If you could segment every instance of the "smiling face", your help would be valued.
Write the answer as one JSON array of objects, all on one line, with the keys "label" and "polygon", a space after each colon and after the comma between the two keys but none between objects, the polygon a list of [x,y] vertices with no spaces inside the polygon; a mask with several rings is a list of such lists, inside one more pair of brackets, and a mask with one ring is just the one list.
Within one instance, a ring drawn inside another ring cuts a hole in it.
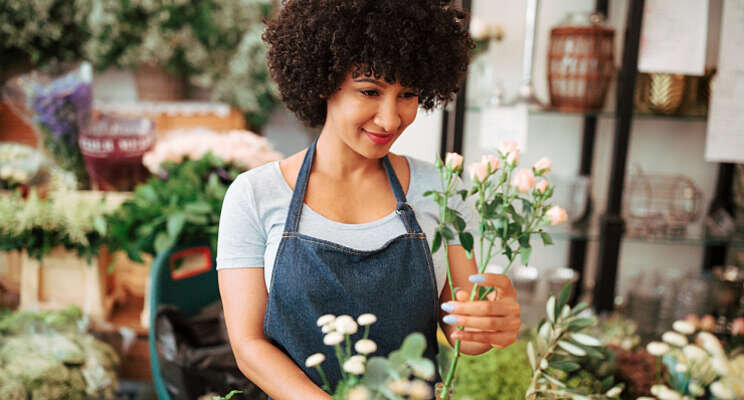
[{"label": "smiling face", "polygon": [[415,120],[418,108],[418,97],[415,90],[401,86],[398,82],[390,84],[381,79],[362,75],[355,78],[349,73],[339,89],[327,101],[327,114],[323,130],[331,132],[349,147],[366,158],[380,158],[387,154],[392,145],[407,127]]}]

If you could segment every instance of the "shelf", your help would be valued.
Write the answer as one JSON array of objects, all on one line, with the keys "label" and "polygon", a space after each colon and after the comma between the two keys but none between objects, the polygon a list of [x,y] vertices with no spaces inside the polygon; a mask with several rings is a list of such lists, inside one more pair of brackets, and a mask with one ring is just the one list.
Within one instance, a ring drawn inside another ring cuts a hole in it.
[{"label": "shelf", "polygon": [[[640,243],[693,246],[726,246],[744,248],[744,232],[739,232],[727,237],[720,237],[711,235],[704,232],[696,232],[692,230],[688,230],[686,234],[680,236],[672,235],[642,236],[633,236],[623,235],[623,241],[634,243]],[[593,221],[588,224],[583,226],[572,226],[568,223],[558,227],[550,227],[545,230],[555,239],[563,241],[576,239],[590,241],[598,241],[601,237],[598,221]]]},{"label": "shelf", "polygon": [[[556,109],[548,108],[530,107],[528,111],[532,115],[579,117],[585,117],[592,116],[602,118],[615,118],[615,111],[602,111],[582,112],[564,111]],[[632,118],[647,119],[678,120],[681,121],[699,121],[703,122],[707,121],[707,114],[699,113],[687,115],[671,115],[647,113],[634,113]],[[468,105],[466,109],[467,112],[476,113],[480,113],[482,108],[478,106],[472,106]]]}]

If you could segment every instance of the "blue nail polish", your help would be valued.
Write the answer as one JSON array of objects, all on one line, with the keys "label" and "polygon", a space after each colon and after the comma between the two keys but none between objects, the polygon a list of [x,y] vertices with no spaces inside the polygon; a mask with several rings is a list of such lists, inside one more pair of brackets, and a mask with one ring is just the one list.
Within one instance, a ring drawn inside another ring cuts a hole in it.
[{"label": "blue nail polish", "polygon": [[441,305],[441,309],[445,311],[446,312],[452,312],[454,309],[454,305],[450,302],[446,302]]},{"label": "blue nail polish", "polygon": [[444,317],[443,318],[443,322],[447,324],[453,325],[457,323],[457,317],[452,315],[448,315]]},{"label": "blue nail polish", "polygon": [[470,275],[469,280],[472,283],[484,283],[486,279],[484,275],[480,274],[473,274],[475,275]]}]

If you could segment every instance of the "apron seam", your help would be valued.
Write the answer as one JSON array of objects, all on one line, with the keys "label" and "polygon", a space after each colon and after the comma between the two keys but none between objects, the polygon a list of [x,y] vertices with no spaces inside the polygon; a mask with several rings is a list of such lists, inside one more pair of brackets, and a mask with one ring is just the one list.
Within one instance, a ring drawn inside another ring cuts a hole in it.
[{"label": "apron seam", "polygon": [[[363,255],[367,253],[371,253],[376,250],[366,251],[355,251],[344,248],[343,247],[335,246],[333,244],[320,241],[313,239],[305,238],[298,236],[294,234],[286,234],[282,236],[282,239],[287,238],[294,238],[308,242],[314,243],[320,245],[326,246],[334,249],[348,254],[359,255]],[[411,238],[416,239],[422,239],[421,235],[426,235],[424,234],[414,233],[410,233],[403,236],[399,237],[388,243],[391,243],[397,241]],[[272,286],[273,284],[273,274],[272,276]]]},{"label": "apron seam", "polygon": [[[272,276],[270,284],[267,292],[266,315],[264,320],[264,324],[263,333],[268,337],[267,327],[271,317],[271,310],[269,306],[271,299],[269,293],[273,292],[274,281],[276,276],[277,267],[278,261],[277,263],[278,257],[276,257],[272,269]],[[283,248],[287,240],[284,240],[285,236],[282,236],[279,247],[276,254],[278,255]]]}]

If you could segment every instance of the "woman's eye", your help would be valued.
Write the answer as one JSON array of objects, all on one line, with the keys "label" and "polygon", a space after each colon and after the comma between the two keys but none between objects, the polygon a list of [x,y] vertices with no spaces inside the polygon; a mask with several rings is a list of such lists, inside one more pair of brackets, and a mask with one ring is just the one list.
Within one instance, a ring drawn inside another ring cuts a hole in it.
[{"label": "woman's eye", "polygon": [[377,90],[361,90],[360,92],[366,96],[376,96],[379,94]]},{"label": "woman's eye", "polygon": [[403,97],[404,96],[406,98],[411,98],[418,97],[417,93],[409,92],[408,93],[404,93]]}]

